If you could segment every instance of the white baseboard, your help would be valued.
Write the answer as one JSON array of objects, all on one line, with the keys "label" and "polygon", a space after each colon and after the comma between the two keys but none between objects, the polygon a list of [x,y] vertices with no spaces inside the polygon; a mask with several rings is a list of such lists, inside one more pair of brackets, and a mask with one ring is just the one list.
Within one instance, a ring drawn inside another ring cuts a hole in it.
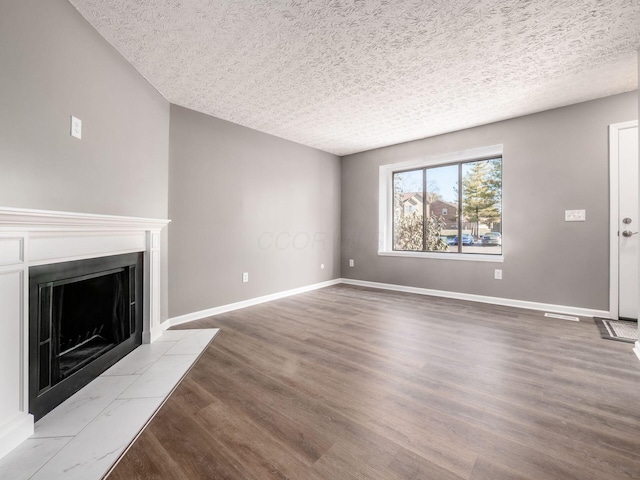
[{"label": "white baseboard", "polygon": [[7,454],[34,433],[34,419],[33,415],[25,413],[20,413],[8,422],[0,427],[0,459]]},{"label": "white baseboard", "polygon": [[565,314],[592,317],[596,316],[601,317],[608,317],[608,311],[589,309],[560,305],[542,303],[479,295],[430,289],[383,283],[342,278],[341,283],[358,286],[403,292],[434,296],[462,300],[528,309]]},{"label": "white baseboard", "polygon": [[174,326],[263,303],[341,283],[351,285],[409,293],[434,296],[527,309],[564,314],[591,317],[608,317],[608,311],[526,301],[497,297],[493,297],[471,294],[383,283],[344,278],[340,278],[307,286],[263,296],[187,314],[171,318],[160,325],[162,330]]},{"label": "white baseboard", "polygon": [[209,317],[263,303],[314,290],[341,283],[341,279],[336,279],[293,289],[275,293],[225,305],[187,314],[171,318],[162,324],[162,326],[167,325],[167,327],[183,324],[191,321]]},{"label": "white baseboard", "polygon": [[163,333],[167,329],[171,326],[170,321],[166,321],[151,329],[151,331],[147,333],[143,332],[143,344],[147,343],[151,343],[158,339]]}]

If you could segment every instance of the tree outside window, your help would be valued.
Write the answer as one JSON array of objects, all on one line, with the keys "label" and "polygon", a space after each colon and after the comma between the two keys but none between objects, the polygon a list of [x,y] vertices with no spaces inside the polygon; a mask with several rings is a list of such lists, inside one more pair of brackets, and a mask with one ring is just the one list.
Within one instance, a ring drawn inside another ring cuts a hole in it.
[{"label": "tree outside window", "polygon": [[483,236],[488,233],[502,233],[502,157],[494,158],[434,166],[393,173],[393,250],[400,251],[501,254],[502,245],[483,241]]}]

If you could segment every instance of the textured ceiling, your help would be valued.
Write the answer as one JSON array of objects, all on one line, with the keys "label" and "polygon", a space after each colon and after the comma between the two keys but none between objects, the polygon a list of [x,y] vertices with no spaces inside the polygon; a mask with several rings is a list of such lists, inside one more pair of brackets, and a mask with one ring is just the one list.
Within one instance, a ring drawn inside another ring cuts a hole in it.
[{"label": "textured ceiling", "polygon": [[332,153],[342,155],[421,138],[636,89],[637,85],[637,50],[640,45],[640,0],[167,0],[70,0],[85,18],[170,102]]}]

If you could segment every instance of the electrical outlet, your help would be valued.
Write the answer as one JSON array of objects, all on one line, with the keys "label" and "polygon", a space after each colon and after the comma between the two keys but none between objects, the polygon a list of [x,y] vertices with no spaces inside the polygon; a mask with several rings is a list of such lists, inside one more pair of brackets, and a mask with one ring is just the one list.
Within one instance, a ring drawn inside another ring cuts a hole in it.
[{"label": "electrical outlet", "polygon": [[355,266],[355,262],[354,259],[349,259],[349,267],[353,267]]},{"label": "electrical outlet", "polygon": [[502,270],[500,269],[495,269],[494,272],[494,279],[498,280],[502,280]]},{"label": "electrical outlet", "polygon": [[247,283],[249,280],[249,276],[248,272],[244,272],[242,275],[242,281],[243,283]]},{"label": "electrical outlet", "polygon": [[568,222],[575,222],[586,221],[586,211],[584,210],[565,210],[565,221]]},{"label": "electrical outlet", "polygon": [[82,121],[78,118],[71,116],[71,128],[70,132],[71,136],[72,136],[78,139],[81,139],[82,135]]}]

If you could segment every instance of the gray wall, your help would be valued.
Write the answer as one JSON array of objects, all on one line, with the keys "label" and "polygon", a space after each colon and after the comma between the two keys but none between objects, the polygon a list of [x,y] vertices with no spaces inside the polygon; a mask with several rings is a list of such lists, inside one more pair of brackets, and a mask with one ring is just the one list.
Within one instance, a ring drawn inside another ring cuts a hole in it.
[{"label": "gray wall", "polygon": [[[166,218],[168,211],[168,165],[169,105],[81,16],[66,0],[1,0],[0,10],[0,206],[120,215]],[[83,137],[80,141],[69,135],[71,114],[83,120]],[[167,311],[167,294],[163,298],[163,318]],[[163,272],[166,285],[166,258]]]},{"label": "gray wall", "polygon": [[[137,216],[166,217],[167,209],[169,105],[65,0],[3,0],[0,6],[0,106],[0,204],[6,206]],[[83,138],[79,141],[69,135],[69,115],[74,115],[83,121]]]},{"label": "gray wall", "polygon": [[[170,179],[169,190],[171,227],[170,232],[170,316],[174,317],[272,293],[279,292],[340,277],[340,160],[336,156],[177,106],[172,104],[170,134]],[[249,283],[241,283],[242,272],[249,272]]]},{"label": "gray wall", "polygon": [[[608,310],[609,274],[608,256],[609,250],[608,125],[638,118],[637,91],[426,139],[347,156],[342,159],[342,276],[347,278],[561,305]],[[504,145],[503,170],[504,223],[503,238],[504,264],[449,260],[385,257],[377,255],[378,219],[378,167],[382,165],[500,143]],[[582,223],[564,223],[564,209],[586,209],[587,222]],[[503,269],[503,281],[493,280],[495,268]],[[355,268],[348,267],[349,258],[355,259]]]}]

